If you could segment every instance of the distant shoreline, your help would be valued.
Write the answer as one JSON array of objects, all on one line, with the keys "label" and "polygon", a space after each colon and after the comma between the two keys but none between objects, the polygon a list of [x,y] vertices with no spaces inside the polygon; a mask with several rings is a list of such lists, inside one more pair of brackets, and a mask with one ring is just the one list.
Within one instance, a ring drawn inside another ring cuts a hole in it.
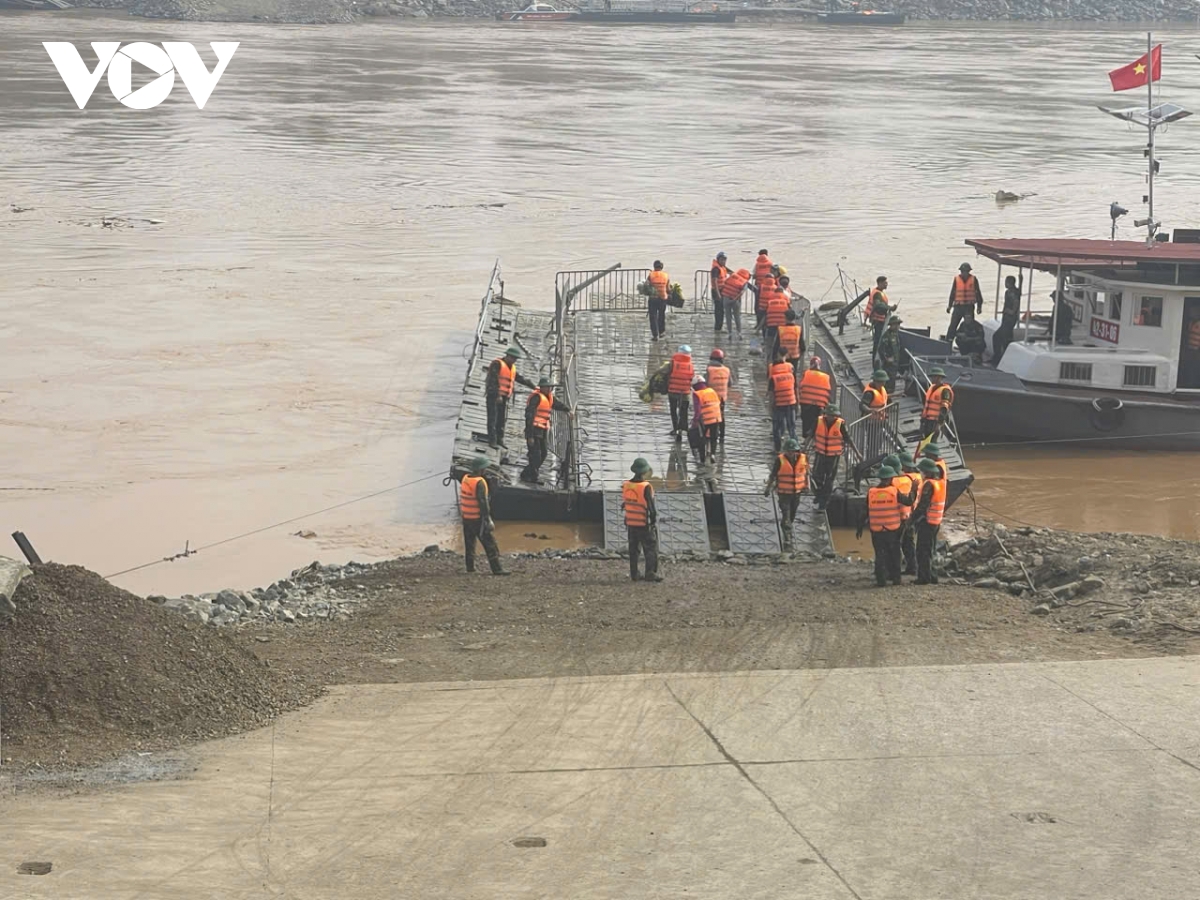
[{"label": "distant shoreline", "polygon": [[[524,0],[92,0],[69,10],[31,10],[8,7],[0,0],[0,12],[42,13],[56,15],[109,14],[178,21],[236,22],[271,24],[349,24],[381,19],[449,20],[464,19],[479,21],[492,20],[497,12],[521,8]],[[1139,27],[1168,24],[1200,24],[1200,15],[1184,0],[1052,0],[1046,4],[1009,0],[896,0],[891,3],[881,0],[880,8],[905,13],[911,21],[932,24],[974,23],[1081,24],[1106,24]],[[748,22],[812,21],[795,13],[796,6],[742,11],[736,3],[728,7]],[[1025,15],[1022,11],[1025,5],[1051,11],[1052,15]],[[998,6],[1009,11],[1007,15],[996,15]],[[1160,16],[1147,15],[1156,10]]]}]

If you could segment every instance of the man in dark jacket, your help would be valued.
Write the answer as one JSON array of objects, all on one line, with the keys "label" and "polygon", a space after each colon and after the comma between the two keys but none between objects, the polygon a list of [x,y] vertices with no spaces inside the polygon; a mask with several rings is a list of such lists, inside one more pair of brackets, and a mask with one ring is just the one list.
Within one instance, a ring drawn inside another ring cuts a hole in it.
[{"label": "man in dark jacket", "polygon": [[1023,277],[1019,280],[1011,275],[1006,277],[1003,309],[1001,315],[1001,323],[992,340],[993,350],[992,364],[998,365],[1008,345],[1012,342],[1015,327],[1020,318]]}]

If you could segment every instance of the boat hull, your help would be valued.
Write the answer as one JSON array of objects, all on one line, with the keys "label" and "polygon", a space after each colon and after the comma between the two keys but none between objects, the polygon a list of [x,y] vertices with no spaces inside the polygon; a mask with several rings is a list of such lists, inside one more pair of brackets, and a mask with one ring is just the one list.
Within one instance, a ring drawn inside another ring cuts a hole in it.
[{"label": "boat hull", "polygon": [[586,11],[540,12],[503,12],[495,14],[497,21],[534,23],[541,22],[569,22],[595,24],[730,24],[736,22],[736,14],[732,12],[632,11]]},{"label": "boat hull", "polygon": [[1049,443],[1084,447],[1156,450],[1200,450],[1200,403],[1160,401],[1131,397],[1103,391],[1071,393],[1038,389],[1010,376],[990,379],[988,370],[970,369],[943,363],[948,381],[955,386],[954,418],[963,443]]},{"label": "boat hull", "polygon": [[532,12],[513,11],[496,13],[497,21],[514,22],[547,22],[568,21],[577,17],[577,13],[568,11],[558,12]]}]

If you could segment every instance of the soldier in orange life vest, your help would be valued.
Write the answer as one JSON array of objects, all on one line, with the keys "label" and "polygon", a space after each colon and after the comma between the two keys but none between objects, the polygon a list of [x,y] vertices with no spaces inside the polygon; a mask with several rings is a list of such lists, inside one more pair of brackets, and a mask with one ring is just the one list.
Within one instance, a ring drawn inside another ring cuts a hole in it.
[{"label": "soldier in orange life vest", "polygon": [[741,297],[743,292],[748,289],[757,295],[757,288],[750,283],[751,273],[746,269],[740,269],[733,273],[727,275],[721,286],[721,297],[723,302],[727,333],[732,336],[736,324],[737,334],[741,336]]},{"label": "soldier in orange life vest", "polygon": [[[637,458],[631,466],[633,477],[623,484],[622,492],[624,515],[628,536],[628,545],[631,579],[658,582],[664,580],[657,572],[657,556],[656,513],[653,491],[648,481],[653,472],[645,458]],[[639,549],[645,556],[645,574],[643,579],[638,572]]]},{"label": "soldier in orange life vest", "polygon": [[695,405],[693,425],[699,432],[701,439],[699,450],[699,460],[702,464],[707,461],[715,462],[716,458],[721,425],[723,420],[721,409],[721,400],[719,394],[702,379],[698,378],[693,385],[693,394]]},{"label": "soldier in orange life vest", "polygon": [[725,321],[725,307],[722,290],[725,280],[732,274],[726,265],[727,255],[722,251],[717,254],[712,263],[710,271],[710,295],[714,313],[714,331],[721,331]]},{"label": "soldier in orange life vest", "polygon": [[782,519],[783,532],[786,550],[792,550],[793,523],[798,509],[800,496],[808,486],[808,464],[806,456],[800,450],[800,443],[792,437],[783,444],[783,452],[776,457],[764,491],[764,497],[769,495],[774,484]]},{"label": "soldier in orange life vest", "polygon": [[936,440],[941,427],[946,420],[953,403],[954,396],[952,388],[944,383],[945,373],[941,367],[934,367],[929,372],[931,384],[926,392],[921,417],[921,438],[933,435]]},{"label": "soldier in orange life vest", "polygon": [[877,352],[879,343],[883,335],[888,319],[897,306],[889,305],[886,289],[888,285],[888,277],[880,275],[877,279],[876,286],[871,290],[867,305],[867,317],[873,328],[873,345],[872,352],[873,356]]},{"label": "soldier in orange life vest", "polygon": [[725,415],[729,386],[733,380],[732,370],[725,364],[725,353],[719,349],[714,349],[710,356],[710,360],[705,373],[705,381],[720,397],[721,420],[719,425],[718,434],[719,443],[723,444],[725,436]]},{"label": "soldier in orange life vest", "polygon": [[671,435],[679,439],[688,429],[689,402],[691,386],[695,378],[694,364],[691,355],[691,347],[685,344],[680,346],[670,361],[667,388],[669,405],[672,421]]},{"label": "soldier in orange life vest", "polygon": [[922,452],[922,457],[933,461],[941,473],[944,480],[948,481],[948,466],[942,458],[940,454],[940,447],[936,444],[931,442],[927,444]]},{"label": "soldier in orange life vest", "polygon": [[548,437],[552,411],[556,410],[567,413],[573,417],[574,412],[555,398],[551,389],[552,384],[548,378],[539,379],[538,390],[530,394],[525,413],[525,434],[528,453],[528,463],[520,475],[521,480],[532,483],[538,483],[538,473],[548,454]]},{"label": "soldier in orange life vest", "polygon": [[947,313],[953,313],[945,340],[952,344],[960,324],[964,318],[974,318],[975,313],[982,313],[983,299],[980,286],[976,277],[971,274],[971,264],[963,262],[960,266],[960,274],[955,277],[949,296]]},{"label": "soldier in orange life vest", "polygon": [[776,453],[780,452],[785,428],[791,439],[796,439],[795,421],[796,403],[795,380],[794,370],[786,360],[783,351],[775,353],[775,360],[768,370],[768,394],[772,407],[772,430],[773,442]]},{"label": "soldier in orange life vest", "polygon": [[476,539],[482,544],[493,575],[503,576],[510,574],[502,568],[499,549],[494,536],[494,523],[491,517],[488,485],[483,473],[489,465],[487,458],[479,457],[470,462],[470,473],[462,476],[459,483],[459,501],[464,541],[465,563],[467,572],[474,572]]},{"label": "soldier in orange life vest", "polygon": [[[901,536],[901,544],[904,575],[917,575],[915,549],[916,524],[912,518],[912,505],[904,507],[905,524]],[[906,450],[897,455],[899,463],[897,485],[902,492],[911,490],[915,501],[919,494],[922,478],[912,454]]]},{"label": "soldier in orange life vest", "polygon": [[869,489],[865,506],[857,528],[857,535],[860,539],[865,526],[870,528],[875,557],[874,571],[877,586],[884,587],[889,580],[894,585],[901,585],[901,550],[900,539],[903,522],[903,505],[911,506],[914,501],[912,490],[902,494],[893,482],[897,473],[890,467],[884,466],[878,472],[879,484]]},{"label": "soldier in orange life vest", "polygon": [[881,417],[883,408],[888,405],[888,395],[885,385],[889,374],[880,368],[873,372],[872,377],[864,391],[860,400],[860,405],[864,414],[876,411]]},{"label": "soldier in orange life vest", "polygon": [[493,360],[487,371],[485,385],[489,445],[495,447],[499,444],[504,445],[504,437],[507,418],[508,404],[513,395],[515,384],[519,383],[534,391],[537,387],[533,382],[516,372],[516,363],[521,354],[517,347],[511,346],[506,349],[504,356]]},{"label": "soldier in orange life vest", "polygon": [[648,302],[648,311],[652,340],[657,340],[666,335],[665,329],[667,300],[670,288],[670,277],[664,270],[663,263],[659,260],[654,260],[653,269],[647,277],[647,284],[649,289]]},{"label": "soldier in orange life vest", "polygon": [[932,556],[936,546],[938,531],[944,516],[947,484],[941,471],[933,460],[923,459],[917,464],[922,478],[912,516],[917,531],[916,548],[917,584],[936,584],[938,580],[932,571]]},{"label": "soldier in orange life vest", "polygon": [[829,402],[832,392],[832,377],[821,370],[822,363],[820,357],[814,356],[809,360],[809,367],[798,377],[798,402],[800,406],[801,429],[802,437],[806,440],[812,435],[821,412]]},{"label": "soldier in orange life vest", "polygon": [[815,454],[813,468],[813,483],[817,509],[822,511],[826,508],[834,486],[842,455],[846,446],[856,450],[848,431],[846,422],[840,415],[840,411],[836,405],[828,405],[814,427],[813,448]]},{"label": "soldier in orange life vest", "polygon": [[[803,354],[806,348],[802,326],[799,324],[797,315],[794,309],[788,307],[784,312],[783,322],[776,328],[775,341],[771,351],[782,349],[785,353],[785,358],[793,367],[794,371],[798,372]],[[767,324],[770,325],[770,317]]]}]

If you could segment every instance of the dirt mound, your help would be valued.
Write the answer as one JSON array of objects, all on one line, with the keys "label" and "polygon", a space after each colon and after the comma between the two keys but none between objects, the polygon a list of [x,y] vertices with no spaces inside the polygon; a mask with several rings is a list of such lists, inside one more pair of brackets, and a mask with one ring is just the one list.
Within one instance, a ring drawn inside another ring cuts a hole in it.
[{"label": "dirt mound", "polygon": [[16,591],[17,615],[0,625],[0,707],[5,764],[75,765],[105,759],[124,752],[150,749],[219,736],[260,726],[279,713],[309,701],[320,691],[301,679],[280,674],[224,633],[191,623],[121,589],[82,567],[48,564],[39,567]]}]

